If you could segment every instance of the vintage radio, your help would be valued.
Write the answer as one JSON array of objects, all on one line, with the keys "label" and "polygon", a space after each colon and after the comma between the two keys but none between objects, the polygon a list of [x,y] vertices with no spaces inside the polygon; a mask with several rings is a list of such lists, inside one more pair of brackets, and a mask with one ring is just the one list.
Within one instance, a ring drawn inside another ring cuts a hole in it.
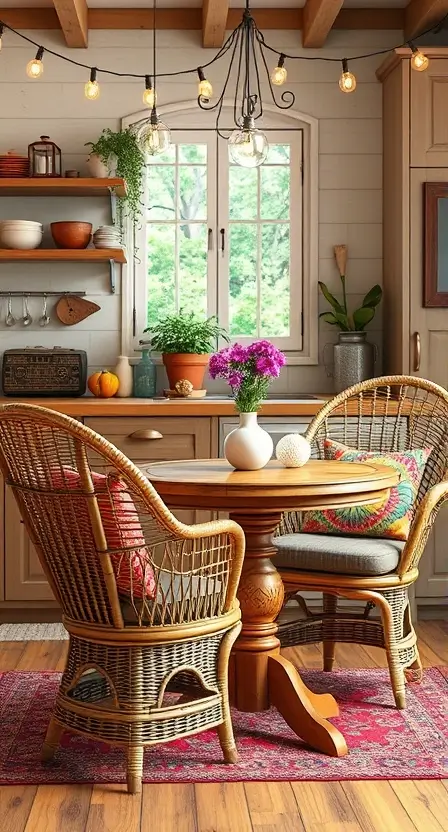
[{"label": "vintage radio", "polygon": [[3,355],[2,374],[2,384],[4,396],[48,397],[71,396],[75,397],[83,395],[86,390],[87,372],[87,355],[85,351],[73,349],[64,349],[60,347],[46,348],[38,346],[30,348],[5,350]]}]

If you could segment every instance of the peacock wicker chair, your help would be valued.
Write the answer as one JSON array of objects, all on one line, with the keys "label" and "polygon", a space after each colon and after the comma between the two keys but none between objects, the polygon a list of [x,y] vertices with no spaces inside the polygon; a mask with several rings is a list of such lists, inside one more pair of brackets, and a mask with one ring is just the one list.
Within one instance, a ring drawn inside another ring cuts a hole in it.
[{"label": "peacock wicker chair", "polygon": [[46,762],[53,757],[64,729],[122,747],[127,754],[127,789],[133,793],[141,790],[144,747],[185,737],[216,726],[225,762],[237,761],[228,698],[228,667],[230,650],[241,628],[240,610],[236,595],[244,553],[244,534],[236,523],[225,520],[189,526],[177,521],[136,466],[104,438],[74,419],[34,405],[8,404],[0,407],[0,465],[7,484],[12,488],[24,522],[63,615],[63,622],[69,634],[68,657],[41,756]]},{"label": "peacock wicker chair", "polygon": [[[405,708],[405,680],[421,681],[422,669],[418,651],[416,634],[412,624],[408,590],[418,577],[418,565],[438,512],[448,497],[448,391],[438,385],[416,377],[388,376],[369,380],[347,389],[328,402],[315,417],[306,434],[315,458],[325,458],[324,440],[330,439],[360,450],[387,453],[414,449],[431,448],[412,513],[410,533],[400,552],[396,568],[386,574],[340,574],[333,568],[327,571],[313,571],[300,568],[300,549],[308,535],[300,534],[301,512],[289,512],[284,515],[277,533],[279,537],[292,534],[294,543],[288,556],[283,559],[280,545],[276,564],[284,581],[287,600],[297,600],[302,618],[290,621],[285,614],[280,616],[279,637],[283,647],[323,641],[324,670],[332,671],[336,642],[346,642],[383,647],[386,651],[394,697],[398,708]],[[319,591],[323,593],[323,608],[321,612],[311,612],[299,591]],[[338,597],[365,600],[365,608],[358,614],[338,606]],[[339,538],[337,557],[350,538]],[[380,618],[370,617],[375,606],[379,608]],[[355,546],[363,547],[358,537]]]}]

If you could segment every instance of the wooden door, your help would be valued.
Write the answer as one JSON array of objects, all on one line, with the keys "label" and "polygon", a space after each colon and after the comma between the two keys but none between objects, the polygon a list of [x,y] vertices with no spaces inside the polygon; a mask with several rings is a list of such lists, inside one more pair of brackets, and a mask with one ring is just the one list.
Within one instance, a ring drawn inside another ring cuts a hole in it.
[{"label": "wooden door", "polygon": [[31,542],[23,522],[13,494],[11,488],[5,487],[5,601],[39,601],[54,600],[53,594],[47,582],[37,554]]},{"label": "wooden door", "polygon": [[448,121],[447,117],[448,105],[448,59],[431,59],[427,70],[423,72],[411,71],[411,126],[410,159],[411,167],[448,167]]},{"label": "wooden door", "polygon": [[[410,205],[411,211],[410,234],[410,329],[411,336],[410,353],[410,364],[412,374],[428,379],[448,389],[448,308],[424,308],[423,303],[423,269],[424,257],[423,230],[424,224],[423,201],[423,185],[425,181],[448,182],[448,169],[423,169],[411,171]],[[420,564],[420,574],[416,587],[416,598],[446,598],[448,594],[448,560],[447,551],[448,529],[448,505],[440,512]],[[418,355],[417,337],[420,343],[420,356]]]}]

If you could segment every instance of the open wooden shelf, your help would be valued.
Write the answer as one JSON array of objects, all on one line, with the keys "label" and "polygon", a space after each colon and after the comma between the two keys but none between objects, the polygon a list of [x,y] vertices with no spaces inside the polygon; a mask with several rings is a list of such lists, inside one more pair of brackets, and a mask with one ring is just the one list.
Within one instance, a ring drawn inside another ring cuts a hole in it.
[{"label": "open wooden shelf", "polygon": [[101,262],[110,262],[111,260],[117,263],[124,264],[127,262],[124,250],[111,248],[103,249],[88,248],[83,250],[71,249],[42,249],[24,250],[0,249],[0,262],[15,261],[48,261]]},{"label": "open wooden shelf", "polygon": [[62,178],[0,178],[0,196],[101,196],[110,195],[111,189],[116,196],[121,197],[126,196],[126,182],[121,178]]}]

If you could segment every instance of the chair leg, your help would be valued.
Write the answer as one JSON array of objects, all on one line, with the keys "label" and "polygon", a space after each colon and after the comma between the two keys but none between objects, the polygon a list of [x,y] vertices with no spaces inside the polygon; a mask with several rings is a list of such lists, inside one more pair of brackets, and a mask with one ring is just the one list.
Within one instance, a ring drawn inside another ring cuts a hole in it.
[{"label": "chair leg", "polygon": [[135,746],[128,749],[127,776],[127,787],[130,794],[140,793],[142,789],[143,759],[144,746]]},{"label": "chair leg", "polygon": [[48,762],[52,760],[59,745],[61,735],[64,729],[52,716],[47,730],[41,753],[41,760],[44,762]]},{"label": "chair leg", "polygon": [[405,680],[404,669],[400,662],[394,623],[394,615],[401,615],[401,609],[395,610],[388,602],[382,593],[383,602],[380,607],[384,636],[385,647],[387,656],[389,671],[395,702],[398,709],[406,709]]},{"label": "chair leg", "polygon": [[[336,642],[332,640],[328,640],[325,636],[326,630],[331,630],[333,625],[331,621],[326,622],[324,618],[323,629],[323,667],[324,671],[328,672],[332,671],[335,658],[335,650]],[[335,615],[337,610],[337,596],[325,593],[323,595],[323,612],[331,615]]]},{"label": "chair leg", "polygon": [[223,707],[224,713],[224,722],[219,725],[217,729],[220,744],[223,754],[225,763],[234,763],[238,762],[238,754],[234,738],[233,729],[230,713],[228,705]]}]

